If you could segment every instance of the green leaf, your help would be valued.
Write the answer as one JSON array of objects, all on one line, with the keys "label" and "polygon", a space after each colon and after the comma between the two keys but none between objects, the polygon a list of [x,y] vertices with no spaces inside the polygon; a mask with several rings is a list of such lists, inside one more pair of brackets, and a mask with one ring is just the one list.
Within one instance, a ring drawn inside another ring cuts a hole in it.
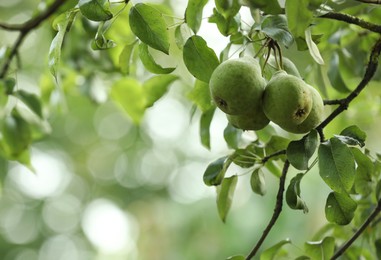
[{"label": "green leaf", "polygon": [[319,173],[322,178],[331,189],[336,192],[341,193],[346,193],[350,191],[354,183],[355,177],[355,162],[354,157],[350,150],[346,145],[336,138],[333,137],[328,141],[321,144],[318,151],[319,163]]},{"label": "green leaf", "polygon": [[288,47],[293,43],[293,39],[292,34],[288,31],[287,20],[285,16],[286,15],[270,15],[265,17],[261,25],[261,31],[267,35],[271,38],[287,47]]},{"label": "green leaf", "polygon": [[305,250],[310,259],[329,259],[333,256],[335,247],[335,241],[333,237],[325,237],[322,241],[312,242],[306,242],[305,245]]},{"label": "green leaf", "polygon": [[132,7],[129,14],[129,18],[130,26],[132,31],[140,40],[148,45],[153,48],[163,52],[164,53],[169,54],[169,39],[167,31],[167,27],[164,19],[161,13],[155,8],[146,4],[138,3]]},{"label": "green leaf", "polygon": [[40,100],[37,95],[27,92],[23,90],[19,90],[15,92],[14,91],[14,96],[16,96],[18,98],[26,105],[37,115],[41,118],[42,118],[42,109],[41,105]]},{"label": "green leaf", "polygon": [[80,10],[82,14],[83,15],[90,20],[95,21],[105,21],[110,19],[114,16],[113,15],[110,11],[109,6],[109,2],[106,0],[80,0],[78,4]]},{"label": "green leaf", "polygon": [[230,157],[233,162],[237,165],[243,168],[249,168],[253,166],[258,162],[262,160],[261,159],[264,155],[263,147],[259,146],[255,143],[252,143],[241,149],[236,149],[234,152]]},{"label": "green leaf", "polygon": [[265,183],[264,174],[261,168],[257,168],[252,172],[250,182],[251,188],[253,192],[262,196],[266,194],[266,187]]},{"label": "green leaf", "polygon": [[137,41],[135,41],[130,44],[126,44],[123,49],[119,56],[119,63],[120,69],[123,74],[129,75],[130,71],[130,65],[131,59],[135,45],[136,45]]},{"label": "green leaf", "polygon": [[333,192],[329,194],[326,203],[325,210],[325,214],[328,221],[333,222],[339,225],[346,225],[350,223],[354,216],[354,213],[357,207],[357,204],[348,194],[342,193]]},{"label": "green leaf", "polygon": [[183,50],[183,47],[186,41],[190,36],[190,31],[188,26],[187,25],[187,24],[182,23],[175,28],[175,40],[177,47],[181,50]]},{"label": "green leaf", "polygon": [[217,202],[217,206],[219,215],[222,221],[225,222],[226,220],[227,215],[231,207],[232,201],[238,178],[237,175],[236,175],[223,179],[220,187],[218,187]]},{"label": "green leaf", "polygon": [[1,79],[0,82],[1,89],[4,89],[5,94],[8,95],[12,94],[16,85],[16,80],[13,78],[8,77],[4,79]]},{"label": "green leaf", "polygon": [[355,179],[355,191],[360,194],[364,196],[366,196],[372,193],[373,187],[372,176],[374,171],[374,167],[373,163],[370,158],[358,149],[356,148],[351,148],[351,151],[354,156],[357,165]]},{"label": "green leaf", "polygon": [[300,173],[291,179],[291,180],[286,192],[286,201],[290,208],[293,209],[298,209],[303,210],[304,213],[308,213],[308,208],[305,202],[301,199],[300,194],[301,190],[300,189],[300,183],[305,174],[301,173]]},{"label": "green leaf", "polygon": [[309,52],[312,57],[318,64],[323,65],[324,65],[324,61],[317,46],[313,40],[312,37],[310,28],[307,28],[305,31],[305,37],[306,43],[308,47]]},{"label": "green leaf", "polygon": [[333,52],[331,58],[330,65],[327,74],[330,82],[333,88],[342,93],[348,93],[351,91],[350,90],[345,83],[340,73],[339,66],[340,62],[339,59],[339,55],[335,52]]},{"label": "green leaf", "polygon": [[236,255],[234,256],[229,257],[225,260],[244,260],[247,258],[245,256],[241,255]]},{"label": "green leaf", "polygon": [[279,250],[281,250],[284,245],[292,243],[290,239],[286,239],[281,241],[269,248],[263,251],[261,255],[260,256],[260,260],[272,260],[276,259],[276,255],[278,254]]},{"label": "green leaf", "polygon": [[178,76],[174,75],[158,75],[150,78],[143,83],[143,91],[145,96],[146,102],[146,107],[150,107],[166,93],[171,83],[178,79]]},{"label": "green leaf", "polygon": [[199,36],[195,35],[189,38],[186,42],[184,46],[183,53],[183,59],[186,66],[190,73],[196,78],[207,83],[208,83],[212,73],[219,64],[218,58],[213,50],[207,46],[207,44],[203,38]]},{"label": "green leaf", "polygon": [[65,13],[60,15],[55,19],[53,27],[58,31],[56,35],[53,39],[50,46],[48,57],[48,65],[51,73],[57,81],[57,71],[61,56],[61,49],[65,34],[69,29],[77,13],[76,11],[69,11]]},{"label": "green leaf", "polygon": [[93,50],[106,50],[112,48],[116,47],[116,43],[112,40],[106,38],[104,34],[104,31],[105,33],[106,29],[104,29],[104,22],[101,22],[98,27],[98,29],[94,39],[91,43],[91,46]]},{"label": "green leaf", "polygon": [[367,136],[365,132],[361,130],[358,126],[354,125],[353,125],[344,129],[340,134],[340,135],[350,137],[354,139],[359,143],[360,147],[366,146],[365,145],[365,141]]},{"label": "green leaf", "polygon": [[217,9],[219,13],[221,13],[223,16],[228,18],[233,17],[239,12],[241,5],[240,5],[238,0],[215,0],[215,4]]},{"label": "green leaf", "polygon": [[215,8],[213,10],[213,14],[209,17],[208,22],[210,23],[214,23],[216,24],[218,29],[222,35],[226,36],[231,35],[238,33],[238,31],[240,24],[240,17],[239,15],[232,17],[226,17],[222,14]]},{"label": "green leaf", "polygon": [[164,68],[160,65],[156,63],[154,59],[150,53],[148,49],[148,45],[147,45],[144,43],[140,43],[139,46],[139,56],[143,64],[147,70],[153,73],[158,74],[168,74],[172,72],[177,68],[174,67]]},{"label": "green leaf", "polygon": [[191,91],[188,94],[188,98],[196,104],[199,109],[203,112],[205,112],[209,110],[214,106],[212,101],[208,84],[202,81],[196,79],[195,84]]},{"label": "green leaf", "polygon": [[376,250],[377,259],[381,259],[381,240],[380,238],[378,239],[374,242]]},{"label": "green leaf", "polygon": [[111,97],[113,101],[117,104],[130,116],[132,120],[135,124],[139,124],[144,114],[146,106],[146,98],[144,93],[143,88],[137,80],[132,78],[123,78],[115,82],[112,87],[111,92]]},{"label": "green leaf", "polygon": [[201,25],[203,9],[206,4],[209,0],[189,0],[185,11],[185,21],[196,35]]},{"label": "green leaf", "polygon": [[276,152],[278,152],[287,148],[290,141],[290,140],[281,136],[273,135],[270,139],[266,144],[265,148],[266,152],[266,155],[270,155]]},{"label": "green leaf", "polygon": [[293,166],[297,169],[302,170],[308,170],[308,162],[311,157],[314,153],[319,143],[318,138],[318,134],[316,130],[312,130],[309,134],[305,136],[301,139],[296,141],[291,141],[288,146],[286,151],[287,157],[291,164]]},{"label": "green leaf", "polygon": [[230,165],[231,163],[232,162],[228,159],[228,156],[224,156],[214,161],[207,166],[207,168],[204,173],[203,178],[204,183],[208,186],[215,186],[220,185],[225,175],[226,171]]},{"label": "green leaf", "polygon": [[203,113],[202,114],[200,120],[200,136],[202,145],[208,149],[210,149],[210,126],[214,115],[215,109],[215,107],[214,107],[209,110]]},{"label": "green leaf", "polygon": [[274,15],[283,13],[283,9],[280,6],[278,0],[248,0],[244,1],[244,3],[249,6],[253,9],[257,8],[261,10],[266,14],[274,14]]},{"label": "green leaf", "polygon": [[233,126],[229,123],[228,123],[224,130],[224,139],[226,142],[229,148],[236,149],[238,148],[239,142],[241,139],[241,138],[243,131],[240,129],[238,129]]},{"label": "green leaf", "polygon": [[309,0],[287,0],[285,6],[286,15],[288,23],[288,27],[290,31],[294,36],[295,39],[300,38],[305,38],[305,31],[310,25],[312,21],[313,15],[312,11],[308,9]]}]

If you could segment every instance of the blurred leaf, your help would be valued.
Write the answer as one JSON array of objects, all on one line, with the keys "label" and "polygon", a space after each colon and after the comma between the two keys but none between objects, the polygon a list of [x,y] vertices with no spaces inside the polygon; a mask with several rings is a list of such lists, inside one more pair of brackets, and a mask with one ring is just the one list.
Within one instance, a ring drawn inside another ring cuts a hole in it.
[{"label": "blurred leaf", "polygon": [[174,75],[158,75],[150,78],[143,83],[143,90],[146,100],[146,107],[150,107],[166,93],[171,83],[178,79],[178,76]]},{"label": "blurred leaf", "polygon": [[213,10],[213,14],[209,17],[208,22],[210,23],[214,23],[216,24],[218,29],[222,35],[226,36],[238,33],[238,31],[240,24],[240,20],[239,15],[231,17],[226,17],[222,14],[215,8]]},{"label": "blurred leaf", "polygon": [[290,162],[292,166],[299,170],[308,170],[308,162],[311,157],[314,153],[319,143],[318,138],[318,134],[316,130],[312,130],[309,134],[305,136],[301,139],[296,141],[291,141],[288,146],[286,151],[287,157]]},{"label": "blurred leaf", "polygon": [[161,13],[155,8],[146,4],[138,3],[130,9],[129,19],[130,25],[132,31],[140,40],[148,45],[153,48],[163,52],[164,53],[169,54],[169,41],[166,23]]},{"label": "blurred leaf", "polygon": [[323,65],[324,65],[324,61],[317,46],[313,40],[312,37],[310,28],[307,28],[305,32],[305,38],[308,48],[309,51],[312,57],[318,64]]},{"label": "blurred leaf", "polygon": [[352,146],[361,146],[361,143],[357,140],[351,137],[347,136],[338,135],[334,135],[334,137],[338,139],[345,144]]},{"label": "blurred leaf", "polygon": [[114,16],[113,15],[110,11],[109,6],[109,2],[106,0],[79,0],[78,5],[80,10],[82,14],[83,15],[90,20],[95,21],[105,21],[110,19]]},{"label": "blurred leaf", "polygon": [[351,151],[354,156],[357,165],[355,179],[355,191],[360,194],[364,196],[366,196],[372,193],[373,187],[372,177],[374,169],[373,163],[368,156],[367,156],[362,152],[358,149],[353,147]]},{"label": "blurred leaf", "polygon": [[328,197],[326,202],[325,211],[326,217],[328,221],[333,222],[339,225],[346,225],[350,223],[354,216],[354,213],[357,207],[357,204],[348,194],[344,193],[331,192]]},{"label": "blurred leaf", "polygon": [[283,13],[283,9],[280,6],[278,0],[245,0],[244,3],[252,8],[257,8],[261,10],[266,14],[274,14],[274,15]]},{"label": "blurred leaf", "polygon": [[262,22],[261,27],[261,31],[267,35],[271,38],[287,47],[288,47],[293,43],[293,39],[292,34],[288,31],[287,20],[285,16],[286,15],[268,15],[270,16],[266,16]]},{"label": "blurred leaf", "polygon": [[281,175],[281,173],[282,169],[280,168],[278,163],[272,160],[268,161],[267,161],[265,165],[266,169],[270,172],[275,176],[279,178]]},{"label": "blurred leaf", "polygon": [[212,107],[212,108],[202,114],[200,120],[200,136],[202,145],[208,149],[210,149],[210,126],[214,115],[215,109],[215,107]]},{"label": "blurred leaf", "polygon": [[236,149],[238,148],[238,145],[242,135],[243,131],[234,127],[229,123],[228,123],[224,130],[224,139],[226,142],[229,148]]},{"label": "blurred leaf", "polygon": [[339,57],[337,53],[335,52],[331,55],[331,59],[329,69],[327,74],[331,84],[333,88],[342,93],[348,93],[351,91],[350,90],[345,83],[340,73],[339,61]]},{"label": "blurred leaf", "polygon": [[42,109],[39,97],[37,95],[30,93],[27,92],[23,90],[19,90],[15,92],[14,91],[14,96],[16,96],[18,98],[26,105],[37,115],[41,118],[42,118]]},{"label": "blurred leaf", "polygon": [[130,71],[130,64],[133,51],[137,42],[136,40],[130,44],[126,44],[123,49],[119,56],[119,63],[120,69],[123,74],[129,75]]},{"label": "blurred leaf", "polygon": [[341,193],[345,193],[350,191],[354,183],[355,177],[355,162],[354,157],[347,145],[343,143],[337,138],[333,137],[328,141],[321,143],[318,153],[319,163],[319,172],[321,177],[332,190]]},{"label": "blurred leaf", "polygon": [[183,47],[186,41],[190,36],[190,32],[191,32],[188,27],[187,24],[181,23],[183,24],[178,25],[175,29],[175,40],[177,47],[181,50],[183,50]]},{"label": "blurred leaf", "polygon": [[310,26],[313,17],[313,13],[308,9],[309,0],[287,0],[285,6],[286,16],[287,18],[289,31],[292,33],[295,39],[300,38],[304,38],[306,29]]},{"label": "blurred leaf", "polygon": [[203,9],[206,4],[209,0],[189,0],[185,11],[185,21],[189,26],[196,35],[201,25]]},{"label": "blurred leaf", "polygon": [[367,136],[365,132],[361,130],[358,126],[354,125],[353,125],[344,129],[340,134],[340,135],[350,137],[354,139],[359,143],[360,147],[366,146],[365,145],[365,141]]},{"label": "blurred leaf", "polygon": [[4,94],[9,95],[13,93],[15,85],[16,85],[16,80],[14,78],[8,77],[4,79],[0,79],[0,89],[4,89],[3,93],[6,93]]},{"label": "blurred leaf", "polygon": [[216,186],[221,184],[223,178],[224,178],[226,171],[230,165],[231,163],[232,162],[228,159],[228,156],[224,156],[214,161],[207,166],[207,168],[204,173],[203,178],[204,183],[208,186]]},{"label": "blurred leaf", "polygon": [[381,240],[380,238],[378,239],[374,242],[376,250],[376,253],[377,259],[381,259]]},{"label": "blurred leaf", "polygon": [[260,260],[275,260],[277,255],[279,251],[280,250],[281,250],[284,245],[292,243],[290,239],[286,239],[281,241],[269,248],[263,251],[261,255],[260,256]]},{"label": "blurred leaf", "polygon": [[203,112],[205,112],[211,109],[214,105],[213,105],[208,84],[202,81],[196,79],[195,82],[194,86],[190,92],[188,93],[188,97],[192,102],[196,104],[199,109]]},{"label": "blurred leaf", "polygon": [[77,13],[77,11],[73,11],[71,10],[67,12],[60,15],[54,20],[53,25],[53,29],[54,27],[58,31],[56,35],[53,39],[50,46],[48,58],[48,65],[51,73],[57,81],[57,71],[61,56],[61,49],[65,34],[69,30],[72,23]]},{"label": "blurred leaf", "polygon": [[207,83],[208,83],[212,73],[219,64],[218,58],[212,49],[208,47],[204,39],[200,36],[194,35],[189,38],[184,45],[183,54],[184,63],[191,74],[196,78]]},{"label": "blurred leaf", "polygon": [[262,196],[266,194],[266,186],[264,176],[264,174],[261,168],[257,168],[252,172],[250,182],[251,188],[253,192]]},{"label": "blurred leaf", "polygon": [[132,78],[122,78],[114,83],[111,90],[111,97],[113,101],[117,104],[130,116],[132,120],[135,124],[139,124],[142,118],[145,111],[146,105],[146,101],[145,94],[142,87],[138,81]]},{"label": "blurred leaf", "polygon": [[233,17],[239,12],[241,5],[240,5],[238,0],[215,0],[215,5],[219,13],[221,13],[223,16],[228,18]]},{"label": "blurred leaf", "polygon": [[113,48],[116,46],[116,43],[112,40],[106,38],[104,34],[104,22],[101,22],[98,27],[98,29],[94,39],[91,44],[92,49],[95,50],[105,50]]},{"label": "blurred leaf", "polygon": [[265,147],[266,155],[270,155],[276,152],[278,152],[286,149],[290,141],[290,140],[281,136],[273,135],[268,142],[267,142]]},{"label": "blurred leaf", "polygon": [[220,187],[218,187],[217,202],[218,212],[220,217],[223,222],[227,221],[226,220],[227,215],[231,207],[232,201],[238,178],[237,175],[236,175],[223,179]]},{"label": "blurred leaf", "polygon": [[235,255],[237,256],[232,256],[227,258],[226,260],[244,260],[247,258],[245,256],[241,255]]},{"label": "blurred leaf", "polygon": [[333,256],[335,248],[335,241],[333,237],[325,237],[322,241],[312,242],[306,242],[305,245],[305,250],[310,259],[329,259]]},{"label": "blurred leaf", "polygon": [[290,208],[293,209],[299,209],[303,210],[304,213],[308,213],[308,208],[305,202],[301,199],[300,194],[301,190],[300,189],[300,183],[305,174],[301,173],[300,173],[291,179],[291,180],[286,192],[286,201]]},{"label": "blurred leaf", "polygon": [[174,71],[177,68],[173,67],[163,68],[162,66],[156,63],[156,62],[150,53],[148,49],[148,45],[144,43],[140,43],[139,46],[139,56],[145,68],[149,71],[156,74],[168,74]]}]

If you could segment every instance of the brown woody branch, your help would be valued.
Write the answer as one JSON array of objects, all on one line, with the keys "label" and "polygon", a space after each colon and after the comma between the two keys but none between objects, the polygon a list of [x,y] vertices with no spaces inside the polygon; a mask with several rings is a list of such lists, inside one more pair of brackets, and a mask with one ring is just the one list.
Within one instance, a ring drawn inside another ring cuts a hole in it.
[{"label": "brown woody branch", "polygon": [[4,78],[14,57],[18,54],[18,50],[26,36],[34,29],[38,27],[41,23],[53,14],[66,0],[55,0],[52,5],[51,5],[44,11],[37,16],[33,18],[22,24],[6,24],[0,23],[0,28],[11,31],[19,31],[20,33],[13,46],[10,51],[9,55],[5,61],[3,66],[0,71],[0,79]]},{"label": "brown woody branch", "polygon": [[356,1],[364,3],[373,4],[381,4],[381,0],[356,0]]}]

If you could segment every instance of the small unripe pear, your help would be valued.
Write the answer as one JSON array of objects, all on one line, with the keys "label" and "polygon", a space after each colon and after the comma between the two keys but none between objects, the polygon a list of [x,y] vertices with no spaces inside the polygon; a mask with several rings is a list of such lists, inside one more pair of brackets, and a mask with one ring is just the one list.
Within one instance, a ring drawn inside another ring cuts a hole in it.
[{"label": "small unripe pear", "polygon": [[229,122],[232,125],[236,128],[244,130],[259,130],[263,128],[268,125],[270,121],[269,120],[265,115],[264,113],[260,114],[256,113],[258,114],[252,113],[254,114],[250,114],[246,115],[247,114],[239,115],[230,115],[228,114],[226,115]]},{"label": "small unripe pear", "polygon": [[308,85],[310,89],[313,103],[311,111],[308,116],[302,123],[297,125],[293,125],[281,126],[283,129],[289,132],[296,133],[307,133],[311,130],[316,127],[322,122],[324,115],[324,103],[322,98],[317,90],[311,86]]},{"label": "small unripe pear", "polygon": [[289,75],[284,71],[278,71],[273,76],[266,86],[263,97],[263,108],[264,112],[269,119],[280,126],[286,126],[300,124],[307,118],[312,108],[312,100],[310,88],[308,86],[303,80],[293,75]]},{"label": "small unripe pear", "polygon": [[220,64],[214,71],[211,76],[209,84],[211,95],[215,103],[221,110],[227,114],[234,115],[250,114],[255,113],[263,114],[261,103],[262,96],[266,83],[265,79],[261,75],[261,69],[258,61],[251,57],[246,57],[231,59]]}]

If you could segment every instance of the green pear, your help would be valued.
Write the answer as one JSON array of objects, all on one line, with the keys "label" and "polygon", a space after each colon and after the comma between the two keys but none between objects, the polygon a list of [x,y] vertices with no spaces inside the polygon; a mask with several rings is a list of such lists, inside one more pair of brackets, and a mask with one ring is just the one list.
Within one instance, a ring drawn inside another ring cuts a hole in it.
[{"label": "green pear", "polygon": [[259,114],[251,113],[253,114],[232,115],[226,114],[228,120],[230,124],[234,126],[236,128],[244,130],[259,130],[263,128],[268,125],[270,121],[269,120],[265,115],[264,113]]},{"label": "green pear", "polygon": [[[279,70],[274,56],[270,56],[265,67],[263,72],[264,76],[267,80],[270,80],[273,74]],[[285,57],[282,57],[283,70],[287,72],[288,74],[293,75],[299,78],[301,78],[301,76],[297,68],[293,62],[289,59]]]},{"label": "green pear", "polygon": [[302,123],[308,116],[312,108],[312,100],[311,91],[307,84],[301,79],[293,75],[289,75],[284,71],[278,71],[273,76],[266,86],[263,96],[263,110],[267,117],[272,121],[282,127],[285,126],[293,125]]},{"label": "green pear", "polygon": [[261,76],[261,69],[258,61],[251,57],[246,56],[241,58],[231,59],[220,64],[213,72],[209,83],[210,91],[212,97],[215,104],[224,112],[231,115],[254,114],[255,118],[259,114],[258,118],[264,116],[261,104],[262,95],[267,81]]},{"label": "green pear", "polygon": [[310,89],[313,103],[311,111],[308,116],[301,124],[295,125],[280,126],[285,130],[289,132],[296,133],[307,133],[311,130],[316,127],[322,122],[324,115],[324,103],[322,98],[319,93],[316,89],[309,85],[308,85]]}]

